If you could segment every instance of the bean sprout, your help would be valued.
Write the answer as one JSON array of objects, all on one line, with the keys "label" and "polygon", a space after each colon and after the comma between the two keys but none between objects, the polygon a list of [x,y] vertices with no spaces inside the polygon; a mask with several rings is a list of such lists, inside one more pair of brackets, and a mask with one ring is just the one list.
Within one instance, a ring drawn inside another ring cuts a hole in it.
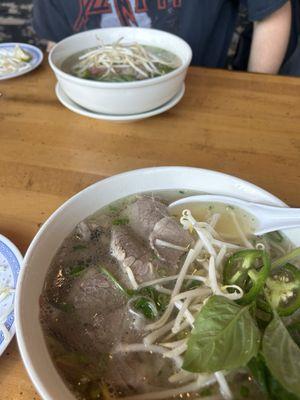
[{"label": "bean sprout", "polygon": [[20,72],[25,70],[29,68],[30,66],[31,55],[26,52],[17,44],[12,50],[8,50],[0,49],[0,76]]},{"label": "bean sprout", "polygon": [[141,45],[137,43],[122,43],[123,37],[112,44],[102,44],[96,48],[78,57],[78,61],[73,68],[73,72],[80,77],[86,77],[86,73],[89,72],[101,79],[109,77],[114,78],[123,74],[136,76],[136,79],[145,79],[163,75],[168,67],[171,70],[178,67],[177,57],[172,61],[162,56],[154,55],[150,48]]}]

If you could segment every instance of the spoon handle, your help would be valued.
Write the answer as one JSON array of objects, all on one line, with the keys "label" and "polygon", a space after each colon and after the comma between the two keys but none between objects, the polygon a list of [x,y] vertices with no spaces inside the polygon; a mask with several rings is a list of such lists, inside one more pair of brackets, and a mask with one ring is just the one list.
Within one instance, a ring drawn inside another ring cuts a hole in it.
[{"label": "spoon handle", "polygon": [[223,203],[221,204],[236,206],[245,211],[256,218],[255,230],[254,233],[259,235],[277,230],[300,227],[300,209],[284,207],[279,207],[260,204],[226,196],[220,195],[193,195],[195,196],[186,197],[178,200],[170,204],[168,208],[173,214],[177,210],[179,211],[187,207],[192,204],[207,203]]},{"label": "spoon handle", "polygon": [[256,204],[252,204],[251,207],[258,221],[258,225],[256,230],[256,234],[261,234],[278,230],[292,228],[300,227],[300,209],[294,208],[282,207],[278,207],[268,206]]}]

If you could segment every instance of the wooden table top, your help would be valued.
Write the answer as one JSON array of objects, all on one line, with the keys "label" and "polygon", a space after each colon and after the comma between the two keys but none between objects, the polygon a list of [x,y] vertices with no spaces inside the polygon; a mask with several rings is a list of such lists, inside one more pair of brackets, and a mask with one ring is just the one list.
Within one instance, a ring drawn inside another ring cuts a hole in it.
[{"label": "wooden table top", "polygon": [[[194,68],[189,69],[187,81],[187,90],[183,99],[175,108],[160,116],[134,123],[118,124],[90,119],[73,113],[63,107],[56,98],[54,91],[55,79],[45,62],[37,71],[25,76],[0,83],[0,192],[0,232],[8,237],[24,252],[43,221],[60,205],[76,192],[103,178],[119,172],[142,167],[164,165],[184,165],[218,170],[250,181],[273,193],[292,206],[300,206],[300,79]],[[39,400],[38,396],[26,375],[14,340],[0,360],[0,400]]]}]

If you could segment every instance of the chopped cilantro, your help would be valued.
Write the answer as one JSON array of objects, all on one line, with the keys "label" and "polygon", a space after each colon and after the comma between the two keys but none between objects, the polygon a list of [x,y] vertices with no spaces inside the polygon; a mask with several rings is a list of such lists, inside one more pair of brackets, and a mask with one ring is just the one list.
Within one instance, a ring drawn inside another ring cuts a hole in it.
[{"label": "chopped cilantro", "polygon": [[129,223],[129,219],[127,218],[120,218],[113,220],[112,224],[116,226],[125,225]]}]

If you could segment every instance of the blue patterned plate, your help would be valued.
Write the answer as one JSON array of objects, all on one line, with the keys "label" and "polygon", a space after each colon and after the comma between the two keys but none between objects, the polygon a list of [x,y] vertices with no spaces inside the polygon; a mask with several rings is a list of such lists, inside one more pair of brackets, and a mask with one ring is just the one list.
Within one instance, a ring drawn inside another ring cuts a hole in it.
[{"label": "blue patterned plate", "polygon": [[0,236],[0,356],[3,353],[13,337],[15,333],[14,314],[13,308],[14,304],[15,290],[18,276],[23,259],[21,254],[14,244],[1,234]]},{"label": "blue patterned plate", "polygon": [[16,45],[19,45],[21,48],[23,50],[30,54],[32,58],[31,59],[28,63],[28,68],[25,69],[18,72],[10,73],[4,75],[0,75],[0,80],[3,80],[12,78],[20,76],[30,72],[36,68],[40,65],[43,59],[43,55],[42,51],[38,48],[32,45],[23,43],[16,43],[12,42],[10,43],[1,43],[0,46],[0,50],[12,51]]}]

